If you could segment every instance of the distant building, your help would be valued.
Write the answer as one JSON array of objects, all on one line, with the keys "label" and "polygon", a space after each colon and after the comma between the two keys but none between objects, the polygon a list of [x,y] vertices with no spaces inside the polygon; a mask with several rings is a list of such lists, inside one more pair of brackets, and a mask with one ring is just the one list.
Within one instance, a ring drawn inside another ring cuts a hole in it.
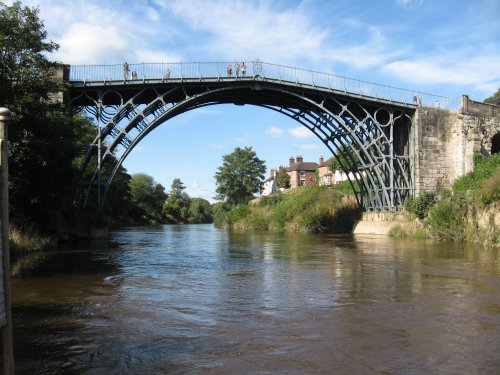
[{"label": "distant building", "polygon": [[[330,158],[325,161],[321,155],[320,157],[320,162],[317,169],[318,171],[319,185],[323,185],[328,186],[338,184],[342,182],[347,180],[347,175],[339,170],[335,170],[333,173],[329,168],[329,166],[333,158]],[[353,174],[348,175],[352,178],[354,178]]]},{"label": "distant building", "polygon": [[260,191],[260,195],[262,196],[266,196],[271,195],[277,192],[278,190],[276,178],[277,174],[277,170],[275,169],[271,169],[269,178],[262,182]]},{"label": "distant building", "polygon": [[286,170],[290,177],[290,186],[292,189],[297,187],[304,186],[310,186],[316,184],[316,171],[318,164],[314,162],[304,162],[302,156],[297,156],[296,162],[294,157],[290,157],[289,162],[289,166]]}]

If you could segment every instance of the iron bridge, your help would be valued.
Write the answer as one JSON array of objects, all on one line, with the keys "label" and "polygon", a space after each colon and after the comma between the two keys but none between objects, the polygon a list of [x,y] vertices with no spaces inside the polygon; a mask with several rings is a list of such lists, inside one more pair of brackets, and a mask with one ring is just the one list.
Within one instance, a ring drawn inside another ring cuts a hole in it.
[{"label": "iron bridge", "polygon": [[257,60],[236,66],[236,62],[173,63],[84,66],[70,66],[67,99],[74,113],[85,113],[93,116],[97,123],[97,135],[87,150],[82,163],[82,185],[86,187],[82,202],[85,207],[92,205],[102,206],[115,175],[126,158],[139,142],[156,128],[175,116],[197,108],[219,104],[254,105],[276,111],[295,120],[316,135],[339,162],[356,193],[356,199],[364,211],[384,211],[400,209],[407,195],[413,195],[413,163],[411,139],[412,119],[418,104],[429,104],[439,100],[444,108],[447,104],[446,98],[366,82],[330,74],[266,63]]}]

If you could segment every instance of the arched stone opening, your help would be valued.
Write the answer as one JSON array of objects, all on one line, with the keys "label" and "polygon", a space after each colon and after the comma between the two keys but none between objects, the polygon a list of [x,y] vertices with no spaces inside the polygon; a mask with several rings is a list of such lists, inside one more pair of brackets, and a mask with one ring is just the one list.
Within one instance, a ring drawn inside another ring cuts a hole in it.
[{"label": "arched stone opening", "polygon": [[500,133],[496,133],[492,138],[491,143],[491,154],[499,153],[500,151]]}]

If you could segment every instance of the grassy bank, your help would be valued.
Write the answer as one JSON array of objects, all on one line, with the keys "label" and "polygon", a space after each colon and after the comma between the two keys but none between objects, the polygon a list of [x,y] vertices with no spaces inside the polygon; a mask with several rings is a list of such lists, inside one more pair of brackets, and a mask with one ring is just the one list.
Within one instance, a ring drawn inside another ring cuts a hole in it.
[{"label": "grassy bank", "polygon": [[394,227],[391,231],[391,235],[399,237],[424,237],[442,240],[464,241],[484,244],[491,246],[500,246],[500,154],[496,154],[490,157],[485,157],[481,155],[475,155],[475,170],[456,180],[451,190],[442,190],[437,194],[425,193],[415,198],[410,198],[404,203],[408,217],[408,223]]},{"label": "grassy bank", "polygon": [[350,233],[355,221],[359,219],[360,213],[358,206],[354,201],[345,199],[343,193],[326,187],[313,186],[296,189],[287,192],[261,198],[256,204],[240,206],[228,211],[217,212],[214,218],[214,222],[217,227],[229,229],[242,230],[309,232]]},{"label": "grassy bank", "polygon": [[15,277],[20,275],[24,270],[28,270],[33,268],[46,258],[46,250],[56,247],[56,242],[55,238],[44,236],[31,229],[24,230],[11,226],[9,233],[9,244],[11,256],[11,275]]}]

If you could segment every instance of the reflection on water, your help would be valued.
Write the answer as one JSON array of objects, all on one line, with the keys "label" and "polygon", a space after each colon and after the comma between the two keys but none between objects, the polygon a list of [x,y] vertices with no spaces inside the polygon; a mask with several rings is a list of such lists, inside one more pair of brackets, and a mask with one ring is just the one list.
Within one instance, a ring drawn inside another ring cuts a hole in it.
[{"label": "reflection on water", "polygon": [[209,225],[129,228],[113,234],[114,247],[86,250],[56,252],[27,277],[13,280],[13,308],[16,369],[18,374],[176,374],[195,373],[218,374],[323,374],[328,373],[351,374],[430,374],[495,374],[500,367],[500,263],[498,251],[461,245],[371,237],[253,233],[231,233],[215,229]]}]

